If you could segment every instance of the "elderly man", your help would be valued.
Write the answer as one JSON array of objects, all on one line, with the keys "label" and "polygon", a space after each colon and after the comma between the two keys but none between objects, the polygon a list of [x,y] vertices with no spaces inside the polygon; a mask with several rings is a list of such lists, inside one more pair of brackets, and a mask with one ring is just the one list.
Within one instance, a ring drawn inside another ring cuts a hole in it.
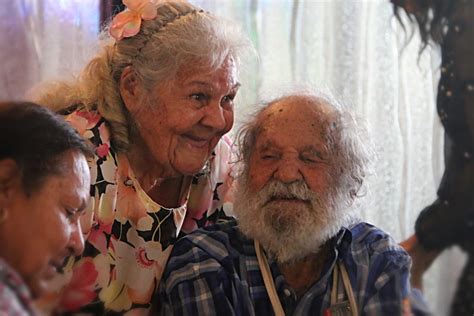
[{"label": "elderly man", "polygon": [[408,308],[410,258],[386,233],[375,227],[356,220],[354,206],[367,173],[369,154],[361,140],[358,128],[350,114],[341,109],[325,98],[312,95],[291,95],[270,102],[241,132],[242,169],[235,198],[235,212],[239,219],[190,234],[175,245],[161,284],[161,312],[165,315],[400,315]]}]

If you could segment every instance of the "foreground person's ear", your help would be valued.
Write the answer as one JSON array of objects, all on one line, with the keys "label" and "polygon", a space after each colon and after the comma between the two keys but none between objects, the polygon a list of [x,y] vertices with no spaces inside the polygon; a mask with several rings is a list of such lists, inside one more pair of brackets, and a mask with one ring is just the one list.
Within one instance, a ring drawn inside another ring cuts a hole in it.
[{"label": "foreground person's ear", "polygon": [[20,170],[16,162],[12,159],[2,159],[0,162],[0,208],[3,207],[6,202],[10,196],[17,182],[20,177]]}]

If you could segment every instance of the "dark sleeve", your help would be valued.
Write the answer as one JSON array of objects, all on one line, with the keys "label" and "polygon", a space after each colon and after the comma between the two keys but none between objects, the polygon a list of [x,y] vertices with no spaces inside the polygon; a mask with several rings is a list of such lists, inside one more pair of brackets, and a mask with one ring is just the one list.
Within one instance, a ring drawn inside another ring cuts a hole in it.
[{"label": "dark sleeve", "polygon": [[420,243],[427,249],[441,249],[456,244],[467,250],[474,251],[472,243],[474,236],[474,112],[474,41],[474,1],[458,1],[448,19],[449,25],[447,33],[442,44],[442,65],[437,100],[438,112],[446,133],[445,150],[445,171],[438,192],[438,199],[422,211],[416,223],[415,231]]},{"label": "dark sleeve", "polygon": [[469,247],[469,241],[474,239],[474,165],[472,159],[468,160],[464,156],[462,152],[457,153],[455,149],[450,155],[443,178],[438,193],[438,199],[432,204],[424,209],[420,214],[416,222],[415,229],[416,234],[421,244],[427,249],[443,249],[454,244]]}]

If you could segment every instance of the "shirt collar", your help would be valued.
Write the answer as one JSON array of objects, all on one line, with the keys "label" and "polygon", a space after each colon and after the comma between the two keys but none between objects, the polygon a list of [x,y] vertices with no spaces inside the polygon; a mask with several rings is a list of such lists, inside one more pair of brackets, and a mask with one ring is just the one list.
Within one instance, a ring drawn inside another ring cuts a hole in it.
[{"label": "shirt collar", "polygon": [[350,229],[346,227],[342,227],[336,235],[330,239],[331,246],[332,247],[330,248],[335,250],[338,258],[344,257],[347,252],[349,251],[352,241],[352,233]]}]

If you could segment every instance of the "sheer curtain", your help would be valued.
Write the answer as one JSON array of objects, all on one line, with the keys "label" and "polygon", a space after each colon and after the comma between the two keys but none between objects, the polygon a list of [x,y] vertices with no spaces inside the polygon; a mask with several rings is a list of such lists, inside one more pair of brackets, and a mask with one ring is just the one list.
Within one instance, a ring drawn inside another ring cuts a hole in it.
[{"label": "sheer curtain", "polygon": [[[368,207],[362,210],[363,218],[389,232],[395,239],[400,241],[412,234],[415,219],[422,208],[434,200],[443,169],[443,131],[436,114],[435,97],[440,59],[438,50],[429,48],[419,56],[419,39],[416,32],[407,44],[411,31],[404,32],[393,16],[392,7],[388,0],[243,0],[239,1],[195,0],[193,2],[212,12],[238,22],[252,39],[260,57],[259,63],[251,63],[245,76],[237,110],[237,124],[255,110],[256,101],[261,97],[265,99],[288,87],[304,85],[331,91],[349,104],[359,116],[367,120],[378,157],[375,168],[377,174],[370,179],[370,191]],[[446,315],[461,263],[451,251],[440,258],[425,277],[426,295],[436,315]]]},{"label": "sheer curtain", "polygon": [[93,53],[99,26],[99,0],[17,0],[13,1],[2,1],[0,8],[0,59],[2,63],[0,70],[0,100],[24,99],[26,93],[36,84],[44,80],[67,77],[80,69],[89,56]]},{"label": "sheer curtain", "polygon": [[[393,17],[391,5],[388,0],[190,0],[195,4],[238,23],[249,34],[259,54],[259,61],[252,60],[246,65],[236,115],[236,127],[255,110],[257,99],[266,99],[289,87],[303,85],[331,91],[352,106],[358,115],[367,120],[377,153],[376,174],[370,180],[369,205],[361,211],[363,218],[389,232],[396,240],[402,240],[413,233],[413,224],[420,210],[434,199],[437,186],[443,170],[443,133],[435,111],[435,96],[438,77],[439,53],[436,49],[428,49],[418,57],[419,39],[416,33],[411,41],[405,44],[408,37]],[[0,99],[19,99],[34,84],[43,80],[67,76],[79,69],[94,51],[99,19],[99,0],[17,0],[2,2],[0,9]],[[436,315],[446,315],[458,273],[464,261],[458,259],[459,250],[447,251],[431,268],[425,279],[427,296]]]}]

